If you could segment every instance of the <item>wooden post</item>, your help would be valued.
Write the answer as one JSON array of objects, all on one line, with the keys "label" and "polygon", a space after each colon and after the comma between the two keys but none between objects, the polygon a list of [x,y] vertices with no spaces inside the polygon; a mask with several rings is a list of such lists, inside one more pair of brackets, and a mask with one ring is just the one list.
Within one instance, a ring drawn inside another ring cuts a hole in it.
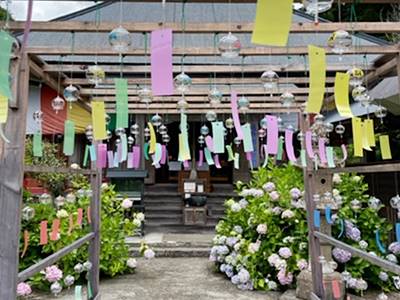
[{"label": "wooden post", "polygon": [[0,158],[0,254],[0,299],[5,300],[16,300],[16,294],[17,280],[19,260],[19,241],[22,199],[22,192],[24,168],[23,166],[24,160],[26,120],[29,92],[29,68],[27,54],[19,58],[20,67],[15,69],[12,75],[16,78],[19,74],[19,87],[15,96],[19,107],[15,109],[8,108],[8,118],[5,128],[5,134],[10,141],[9,145],[4,142],[2,154]]}]

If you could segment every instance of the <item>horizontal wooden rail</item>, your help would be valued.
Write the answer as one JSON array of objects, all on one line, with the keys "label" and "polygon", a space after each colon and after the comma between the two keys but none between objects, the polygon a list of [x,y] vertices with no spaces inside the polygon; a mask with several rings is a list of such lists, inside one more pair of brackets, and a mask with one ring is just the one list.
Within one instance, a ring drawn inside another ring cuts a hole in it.
[{"label": "horizontal wooden rail", "polygon": [[400,163],[387,163],[389,164],[370,165],[360,166],[356,166],[340,168],[326,169],[321,169],[316,172],[320,173],[328,174],[341,173],[349,173],[353,172],[362,173],[374,173],[395,172],[400,172]]},{"label": "horizontal wooden rail", "polygon": [[359,249],[353,247],[334,238],[330,236],[317,231],[313,235],[321,241],[325,242],[333,246],[340,248],[349,252],[353,255],[361,258],[368,261],[374,265],[378,266],[386,270],[394,273],[400,276],[400,266],[389,261],[373,255]]},{"label": "horizontal wooden rail", "polygon": [[70,253],[74,250],[77,249],[94,238],[95,234],[91,232],[67,246],[63,248],[44,259],[35,264],[28,268],[22,271],[18,275],[18,282],[22,282],[49,266],[53,264],[63,257]]},{"label": "horizontal wooden rail", "polygon": [[71,173],[74,174],[93,175],[97,174],[97,171],[88,169],[76,169],[59,167],[39,166],[35,166],[25,165],[24,168],[24,172],[33,173],[62,173],[67,174]]},{"label": "horizontal wooden rail", "polygon": [[[249,109],[246,114],[256,114],[277,113],[298,113],[302,111],[299,109],[291,108],[287,109],[283,108],[267,108],[263,109]],[[151,114],[160,113],[176,115],[181,113],[176,109],[129,109],[129,113],[134,114]],[[207,108],[201,109],[190,109],[186,110],[186,114],[205,114],[211,108]],[[232,113],[231,109],[220,109],[216,112],[220,115],[225,114],[230,114]],[[107,108],[106,111],[108,113],[116,113],[116,110],[113,108]]]}]

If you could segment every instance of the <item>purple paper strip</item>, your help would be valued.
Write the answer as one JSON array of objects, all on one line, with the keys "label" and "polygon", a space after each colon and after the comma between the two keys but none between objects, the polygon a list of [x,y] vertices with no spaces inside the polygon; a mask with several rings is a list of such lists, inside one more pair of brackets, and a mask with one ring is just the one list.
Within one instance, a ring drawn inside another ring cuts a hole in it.
[{"label": "purple paper strip", "polygon": [[276,116],[274,116],[266,115],[267,123],[267,151],[269,154],[276,155],[278,152],[278,143],[279,137],[278,120]]},{"label": "purple paper strip", "polygon": [[319,150],[319,155],[321,163],[326,164],[328,162],[327,159],[326,152],[325,139],[323,138],[319,138],[318,146]]},{"label": "purple paper strip", "polygon": [[162,96],[173,95],[174,92],[173,79],[172,46],[172,29],[159,29],[161,30],[156,30],[151,33],[151,72],[152,92],[154,96]]},{"label": "purple paper strip", "polygon": [[234,121],[235,129],[237,134],[237,138],[240,140],[243,140],[243,134],[240,121],[238,110],[237,101],[237,93],[233,91],[231,93],[231,104],[232,116]]},{"label": "purple paper strip", "polygon": [[184,160],[183,163],[184,168],[185,170],[190,168],[189,161],[188,160]]},{"label": "purple paper strip", "polygon": [[108,162],[108,166],[109,168],[113,168],[114,166],[114,158],[113,151],[108,151],[107,154]]},{"label": "purple paper strip", "polygon": [[315,157],[312,144],[312,132],[307,130],[305,138],[306,148],[307,153],[309,157],[309,158],[313,159]]},{"label": "purple paper strip", "polygon": [[129,169],[133,168],[133,152],[128,152],[127,167]]},{"label": "purple paper strip", "polygon": [[246,152],[246,158],[248,161],[252,161],[252,153],[254,152]]},{"label": "purple paper strip", "polygon": [[219,160],[219,156],[220,155],[216,154],[214,156],[214,163],[217,169],[221,169],[222,168]]},{"label": "purple paper strip", "polygon": [[287,155],[289,160],[294,162],[297,160],[294,152],[293,143],[293,131],[291,130],[285,130],[285,147]]},{"label": "purple paper strip", "polygon": [[167,161],[167,150],[166,145],[162,145],[162,153],[160,163],[161,165],[165,165]]},{"label": "purple paper strip", "polygon": [[135,169],[139,168],[140,164],[141,150],[140,146],[133,146],[132,150],[133,156],[133,168]]},{"label": "purple paper strip", "polygon": [[120,163],[124,161],[124,159],[122,153],[123,152],[122,149],[122,142],[118,144],[117,147],[118,162],[120,162]]},{"label": "purple paper strip", "polygon": [[199,150],[199,156],[198,167],[201,167],[203,165],[204,159],[204,154],[203,150]]},{"label": "purple paper strip", "polygon": [[97,145],[97,167],[101,169],[104,168],[106,168],[107,164],[107,145],[102,143],[101,143]]},{"label": "purple paper strip", "polygon": [[213,138],[209,135],[207,135],[205,139],[206,145],[207,147],[210,152],[214,152],[214,145]]}]

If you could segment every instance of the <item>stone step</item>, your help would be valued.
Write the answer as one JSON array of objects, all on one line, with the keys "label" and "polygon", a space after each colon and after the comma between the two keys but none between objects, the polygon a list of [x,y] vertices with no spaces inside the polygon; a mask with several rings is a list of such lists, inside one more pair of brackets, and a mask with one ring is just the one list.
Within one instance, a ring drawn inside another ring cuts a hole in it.
[{"label": "stone step", "polygon": [[183,225],[183,223],[177,224],[161,224],[153,222],[145,224],[145,232],[147,233],[151,232],[174,233],[179,233],[179,234],[183,233],[187,234],[188,233],[193,233],[198,234],[203,232],[210,233],[214,232],[217,222],[213,221],[209,221],[207,224],[203,225]]},{"label": "stone step", "polygon": [[[156,257],[208,257],[210,252],[210,249],[205,247],[198,247],[194,248],[188,247],[177,247],[173,248],[165,247],[160,248],[156,247],[152,249],[155,251]],[[139,254],[139,248],[133,247],[129,251],[131,255],[136,256],[140,255]]]}]

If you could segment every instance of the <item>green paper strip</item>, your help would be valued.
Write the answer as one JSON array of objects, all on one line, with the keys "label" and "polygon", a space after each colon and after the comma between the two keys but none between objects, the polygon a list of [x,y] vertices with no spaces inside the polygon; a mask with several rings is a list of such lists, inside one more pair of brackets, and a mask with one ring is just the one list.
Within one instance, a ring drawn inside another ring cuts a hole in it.
[{"label": "green paper strip", "polygon": [[303,148],[300,152],[301,163],[302,167],[307,167],[306,154],[306,152]]},{"label": "green paper strip", "polygon": [[239,160],[240,156],[239,153],[235,153],[234,156],[234,167],[235,169],[239,169],[240,168],[239,164]]},{"label": "green paper strip", "polygon": [[251,129],[251,125],[249,123],[245,123],[247,124],[242,125],[243,139],[244,152],[252,152],[254,151],[254,147],[252,139]]},{"label": "green paper strip", "polygon": [[207,163],[209,166],[212,165],[214,165],[214,161],[212,157],[211,152],[207,149],[209,148],[204,148],[204,152]]},{"label": "green paper strip", "polygon": [[78,300],[82,300],[82,286],[77,285],[76,287],[75,285],[75,298],[73,299]]},{"label": "green paper strip", "polygon": [[326,154],[328,163],[328,167],[331,168],[335,168],[334,155],[333,147],[326,147]]},{"label": "green paper strip", "polygon": [[74,151],[75,133],[75,124],[73,121],[67,120],[66,119],[64,126],[64,136],[63,153],[67,156],[69,156],[73,155]]},{"label": "green paper strip", "polygon": [[92,162],[97,160],[97,156],[96,149],[94,145],[90,145],[89,147],[90,159]]},{"label": "green paper strip", "polygon": [[212,128],[214,147],[214,153],[219,154],[223,154],[225,151],[225,135],[224,133],[225,129],[222,121],[217,121],[216,122],[212,122]]},{"label": "green paper strip", "polygon": [[127,128],[128,126],[128,83],[126,79],[118,78],[119,79],[115,79],[116,95],[116,116],[117,114],[116,127],[119,128]]},{"label": "green paper strip", "polygon": [[86,145],[85,148],[83,163],[83,165],[85,168],[88,164],[89,149],[89,145]]},{"label": "green paper strip", "polygon": [[12,96],[10,85],[9,75],[10,61],[11,52],[13,43],[15,39],[5,31],[0,31],[0,46],[1,44],[0,51],[0,95],[4,96],[10,99]]},{"label": "green paper strip", "polygon": [[226,147],[225,147],[228,153],[228,160],[229,162],[234,160],[234,156],[233,152],[232,147],[231,145],[226,145]]},{"label": "green paper strip", "polygon": [[146,160],[149,160],[150,159],[148,151],[149,149],[149,143],[145,143],[143,147],[144,156]]},{"label": "green paper strip", "polygon": [[123,134],[121,137],[122,149],[121,160],[122,161],[120,162],[125,161],[127,160],[128,150],[127,138],[126,134]]},{"label": "green paper strip", "polygon": [[39,131],[35,133],[33,137],[33,153],[34,157],[42,157],[43,153],[42,140],[42,135],[40,131]]},{"label": "green paper strip", "polygon": [[280,161],[281,159],[282,161],[283,155],[283,137],[281,137],[283,136],[279,137],[278,146],[278,151],[276,159]]},{"label": "green paper strip", "polygon": [[88,296],[87,294],[88,298],[88,299],[92,299],[93,297],[93,293],[91,285],[89,280],[88,280],[87,284]]}]

